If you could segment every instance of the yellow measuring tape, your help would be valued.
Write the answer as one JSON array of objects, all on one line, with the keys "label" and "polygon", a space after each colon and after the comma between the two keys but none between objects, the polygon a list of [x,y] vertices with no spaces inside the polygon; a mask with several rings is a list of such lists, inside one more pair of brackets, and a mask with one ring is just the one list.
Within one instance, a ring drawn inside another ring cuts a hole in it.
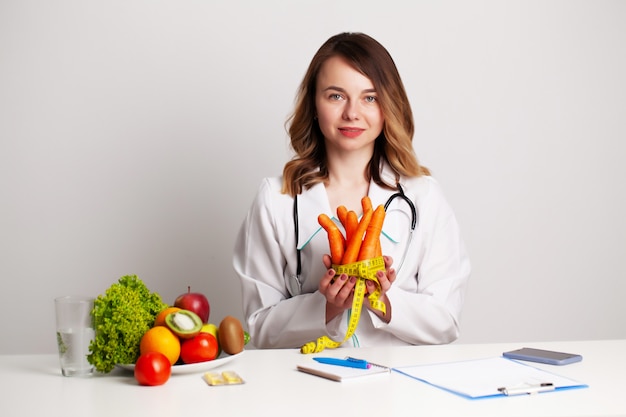
[{"label": "yellow measuring tape", "polygon": [[332,265],[338,275],[344,274],[357,277],[357,281],[354,290],[352,309],[345,338],[339,342],[333,340],[326,335],[319,337],[316,341],[312,341],[307,343],[301,347],[301,353],[317,353],[322,351],[326,348],[337,348],[354,334],[359,321],[365,294],[365,284],[366,280],[372,280],[376,285],[376,290],[372,293],[368,295],[368,299],[374,309],[381,311],[384,315],[386,312],[386,306],[380,299],[380,285],[376,276],[377,271],[385,269],[383,256],[344,265]]}]

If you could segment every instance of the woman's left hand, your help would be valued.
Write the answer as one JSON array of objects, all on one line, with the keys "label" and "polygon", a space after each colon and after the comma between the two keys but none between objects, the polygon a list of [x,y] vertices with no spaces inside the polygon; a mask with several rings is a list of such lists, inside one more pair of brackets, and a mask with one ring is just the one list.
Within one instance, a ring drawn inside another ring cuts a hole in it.
[{"label": "woman's left hand", "polygon": [[[380,287],[380,294],[379,299],[385,303],[386,307],[386,314],[384,315],[379,310],[373,309],[370,303],[367,304],[368,308],[380,317],[383,321],[389,322],[391,318],[391,306],[387,297],[386,293],[391,287],[396,278],[396,270],[390,266],[393,264],[393,258],[389,256],[384,256],[385,270],[381,270],[377,271],[377,277]],[[366,280],[366,290],[368,294],[370,294],[377,290],[376,285],[372,280]]]}]

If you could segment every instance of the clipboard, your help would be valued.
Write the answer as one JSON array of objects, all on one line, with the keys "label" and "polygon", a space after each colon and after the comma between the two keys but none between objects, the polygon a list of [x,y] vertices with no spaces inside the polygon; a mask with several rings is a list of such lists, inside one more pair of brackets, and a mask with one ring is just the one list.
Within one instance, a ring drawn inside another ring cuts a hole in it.
[{"label": "clipboard", "polygon": [[586,384],[513,360],[502,357],[424,365],[397,367],[394,371],[468,399],[476,399],[538,393],[588,387]]}]

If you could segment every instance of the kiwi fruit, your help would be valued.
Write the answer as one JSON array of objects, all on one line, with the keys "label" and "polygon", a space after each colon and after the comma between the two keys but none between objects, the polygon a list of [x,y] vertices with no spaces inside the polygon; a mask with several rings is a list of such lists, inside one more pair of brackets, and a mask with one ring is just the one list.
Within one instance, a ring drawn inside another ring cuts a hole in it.
[{"label": "kiwi fruit", "polygon": [[232,316],[226,316],[220,323],[218,331],[219,345],[225,353],[233,355],[242,352],[245,344],[244,335],[244,331],[241,322],[236,318]]},{"label": "kiwi fruit", "polygon": [[191,338],[201,332],[203,324],[202,319],[194,312],[182,309],[171,313],[165,317],[165,324],[174,334],[183,339]]}]

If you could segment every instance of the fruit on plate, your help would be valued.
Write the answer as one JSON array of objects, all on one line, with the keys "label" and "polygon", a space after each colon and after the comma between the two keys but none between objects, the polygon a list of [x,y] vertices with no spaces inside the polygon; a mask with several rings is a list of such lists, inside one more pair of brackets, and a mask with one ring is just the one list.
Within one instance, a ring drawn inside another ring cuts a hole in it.
[{"label": "fruit on plate", "polygon": [[207,297],[203,294],[191,291],[190,287],[188,287],[188,292],[180,295],[175,299],[174,306],[186,310],[196,313],[201,319],[203,323],[208,323],[210,312],[210,305]]},{"label": "fruit on plate", "polygon": [[218,331],[218,327],[216,324],[212,323],[207,323],[202,325],[201,332],[213,334],[212,335],[217,338]]},{"label": "fruit on plate", "polygon": [[218,330],[218,334],[219,344],[223,351],[232,355],[242,352],[245,344],[244,337],[244,331],[240,321],[236,318],[232,316],[226,316],[220,323]]},{"label": "fruit on plate", "polygon": [[181,348],[181,358],[184,364],[189,364],[210,361],[214,360],[218,355],[218,340],[211,334],[202,332],[189,339],[183,341]]},{"label": "fruit on plate", "polygon": [[155,320],[153,326],[164,326],[166,325],[165,320],[166,316],[171,313],[181,310],[181,308],[177,307],[169,306],[171,307],[167,307],[162,310],[156,315]]},{"label": "fruit on plate", "polygon": [[181,309],[167,315],[165,318],[165,324],[174,334],[182,339],[189,339],[200,333],[203,324],[201,318],[195,313],[191,311]]},{"label": "fruit on plate", "polygon": [[140,385],[155,386],[164,384],[169,378],[171,374],[171,364],[168,358],[163,354],[159,352],[147,352],[139,356],[134,368],[134,376]]},{"label": "fruit on plate", "polygon": [[222,351],[221,345],[219,344],[218,331],[218,327],[216,324],[212,323],[207,323],[202,326],[201,331],[203,333],[208,333],[214,336],[218,342],[218,351],[217,356],[219,357]]},{"label": "fruit on plate", "polygon": [[158,352],[163,354],[169,361],[171,365],[175,364],[180,357],[181,345],[180,339],[166,326],[156,326],[145,332],[140,341],[140,354],[142,355],[149,352]]}]

